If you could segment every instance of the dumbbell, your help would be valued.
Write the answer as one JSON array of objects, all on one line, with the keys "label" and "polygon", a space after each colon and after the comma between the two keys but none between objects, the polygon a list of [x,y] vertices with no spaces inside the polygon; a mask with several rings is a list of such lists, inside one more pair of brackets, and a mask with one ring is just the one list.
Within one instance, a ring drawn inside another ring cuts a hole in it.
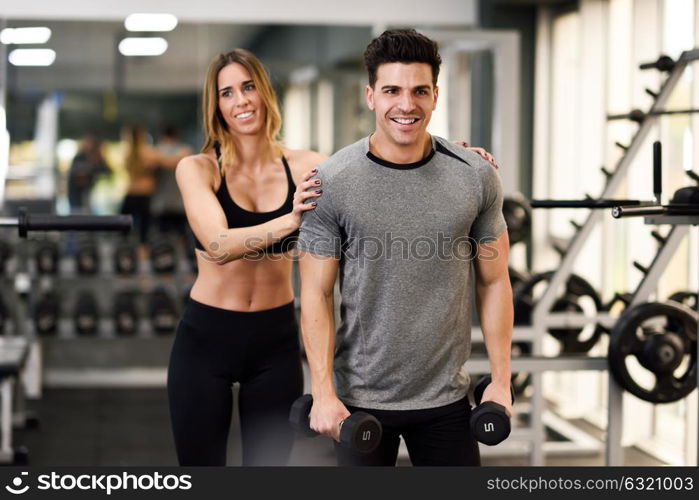
[{"label": "dumbbell", "polygon": [[[488,401],[481,403],[482,396],[486,388],[491,382],[491,376],[486,376],[479,381],[474,390],[474,401],[476,406],[472,411],[470,419],[470,427],[476,439],[482,443],[491,446],[498,444],[506,439],[509,435],[511,430],[510,419],[504,406],[492,401]],[[513,404],[515,397],[512,386],[510,387]]]},{"label": "dumbbell", "polygon": [[[382,426],[376,418],[366,412],[355,412],[340,423],[340,444],[347,447],[363,453],[370,453],[380,444],[382,433]],[[303,435],[311,437],[319,434],[310,427],[310,413],[314,398],[309,394],[305,394],[296,400],[291,407],[289,419],[293,427]]]},{"label": "dumbbell", "polygon": [[89,275],[96,274],[99,269],[99,256],[97,247],[94,242],[87,240],[79,243],[75,256],[76,262],[76,268],[78,273],[84,275]]},{"label": "dumbbell", "polygon": [[116,272],[121,275],[130,275],[136,273],[137,269],[138,261],[136,246],[134,244],[127,242],[122,242],[116,248],[114,254],[114,268]]},{"label": "dumbbell", "polygon": [[37,246],[34,254],[34,258],[37,272],[40,274],[56,274],[58,270],[58,246],[53,242],[46,240],[37,244]]},{"label": "dumbbell", "polygon": [[82,335],[92,335],[98,332],[99,320],[99,308],[94,293],[84,290],[79,293],[75,303],[73,318],[77,332]]},{"label": "dumbbell", "polygon": [[136,307],[136,292],[128,291],[121,291],[115,295],[114,299],[113,314],[116,332],[121,335],[131,335],[136,333],[138,329],[138,315]]},{"label": "dumbbell", "polygon": [[166,274],[174,272],[176,268],[176,264],[177,254],[175,246],[170,242],[166,240],[160,240],[153,243],[150,247],[150,255],[151,265],[154,272],[160,274]]},{"label": "dumbbell", "polygon": [[149,311],[149,315],[153,329],[156,333],[163,334],[169,334],[174,332],[177,321],[177,317],[176,308],[174,302],[168,293],[163,288],[157,288],[150,294],[148,307]]},{"label": "dumbbell", "polygon": [[34,307],[33,316],[35,331],[41,335],[51,335],[56,333],[60,311],[58,295],[53,292],[47,292],[38,300]]}]

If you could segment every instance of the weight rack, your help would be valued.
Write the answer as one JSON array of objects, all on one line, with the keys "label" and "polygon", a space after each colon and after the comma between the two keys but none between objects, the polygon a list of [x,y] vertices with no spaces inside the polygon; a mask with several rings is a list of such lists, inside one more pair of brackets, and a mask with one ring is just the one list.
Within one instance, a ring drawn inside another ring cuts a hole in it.
[{"label": "weight rack", "polygon": [[[571,370],[572,364],[562,366],[553,358],[542,358],[542,344],[545,333],[551,327],[581,327],[596,322],[610,327],[616,318],[606,313],[591,317],[575,313],[550,313],[556,298],[557,292],[569,279],[575,262],[592,232],[609,212],[591,209],[584,223],[578,227],[567,248],[561,254],[561,261],[554,273],[545,291],[536,303],[532,313],[532,326],[516,326],[513,331],[513,341],[532,341],[533,363],[528,367],[532,372],[532,384],[534,388],[531,403],[531,465],[544,466],[543,443],[545,439],[545,430],[543,420],[542,372],[547,371]],[[632,162],[659,117],[662,110],[689,63],[699,59],[699,49],[682,52],[658,93],[651,93],[655,99],[636,133],[612,172],[604,171],[607,181],[600,198],[611,198],[627,175]],[[633,296],[630,307],[646,301],[675,251],[689,231],[689,227],[675,226],[669,233]],[[613,466],[622,465],[621,429],[623,419],[622,398],[623,392],[609,372],[608,421],[606,455],[606,465]],[[607,369],[608,363],[606,358],[587,358],[590,363],[586,369]],[[513,367],[519,366],[519,361],[512,359]],[[595,364],[604,359],[604,368]],[[475,359],[469,362],[469,368],[473,367]],[[474,328],[475,335],[482,334]]]}]

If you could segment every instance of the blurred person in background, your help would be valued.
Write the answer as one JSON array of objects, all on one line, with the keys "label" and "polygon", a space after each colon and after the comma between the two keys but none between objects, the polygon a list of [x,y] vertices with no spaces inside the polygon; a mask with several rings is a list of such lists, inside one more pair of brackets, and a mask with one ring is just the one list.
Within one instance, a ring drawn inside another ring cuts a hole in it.
[{"label": "blurred person in background", "polygon": [[[155,190],[151,199],[150,211],[158,231],[162,234],[173,233],[177,235],[184,235],[186,231],[186,215],[175,177],[175,165],[170,163],[157,166],[155,173],[156,183]],[[172,125],[165,125],[162,130],[155,146],[158,152],[169,157],[181,158],[193,154],[192,148],[188,145],[181,142],[176,128]]]},{"label": "blurred person in background", "polygon": [[156,172],[158,167],[165,168],[175,168],[179,160],[183,158],[186,154],[165,154],[150,144],[147,131],[142,126],[132,126],[124,128],[123,139],[126,144],[125,166],[129,177],[128,189],[122,203],[121,214],[132,215],[135,231],[141,244],[140,251],[142,257],[146,252],[145,243],[148,237],[151,220],[151,199],[156,187]]},{"label": "blurred person in background", "polygon": [[68,174],[68,196],[70,207],[72,213],[89,213],[90,209],[89,205],[91,192],[97,180],[100,175],[110,175],[112,171],[106,162],[102,152],[102,139],[94,133],[88,133],[83,136],[80,149],[72,161]]}]

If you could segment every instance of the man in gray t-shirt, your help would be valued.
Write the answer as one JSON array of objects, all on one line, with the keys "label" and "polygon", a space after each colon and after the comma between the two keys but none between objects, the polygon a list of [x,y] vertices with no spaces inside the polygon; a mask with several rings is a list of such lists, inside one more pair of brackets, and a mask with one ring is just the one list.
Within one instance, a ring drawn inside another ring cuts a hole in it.
[{"label": "man in gray t-shirt", "polygon": [[[340,151],[317,167],[323,190],[315,209],[304,214],[299,240],[301,280],[301,323],[310,370],[314,401],[310,427],[337,440],[340,422],[352,411],[365,410],[379,418],[385,430],[379,449],[365,456],[336,446],[340,465],[394,465],[402,434],[414,464],[478,465],[478,449],[468,426],[469,407],[466,398],[469,379],[464,366],[470,354],[471,296],[474,266],[478,308],[494,379],[482,399],[495,401],[511,410],[509,392],[512,313],[511,291],[507,272],[508,242],[502,207],[502,187],[496,171],[478,155],[425,132],[437,99],[436,81],[440,62],[435,43],[410,29],[385,32],[368,46],[365,56],[370,78],[366,101],[376,115],[376,133]],[[336,333],[332,315],[332,291],[338,267],[342,297],[340,325]]]}]

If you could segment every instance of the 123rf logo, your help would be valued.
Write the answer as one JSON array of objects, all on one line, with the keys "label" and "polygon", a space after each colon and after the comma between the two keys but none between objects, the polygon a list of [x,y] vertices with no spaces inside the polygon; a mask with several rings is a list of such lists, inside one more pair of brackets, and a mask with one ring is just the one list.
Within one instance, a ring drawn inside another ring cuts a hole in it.
[{"label": "123rf logo", "polygon": [[[179,490],[190,490],[192,486],[191,475],[164,475],[157,472],[150,474],[141,474],[137,475],[127,473],[102,475],[88,474],[79,475],[51,473],[37,476],[37,490],[65,490],[102,491],[109,495],[114,491],[123,490],[164,490],[168,491]],[[9,485],[5,486],[6,491],[14,495],[20,495],[25,493],[29,490],[28,477],[28,472],[21,472],[20,476],[16,476]]]}]

